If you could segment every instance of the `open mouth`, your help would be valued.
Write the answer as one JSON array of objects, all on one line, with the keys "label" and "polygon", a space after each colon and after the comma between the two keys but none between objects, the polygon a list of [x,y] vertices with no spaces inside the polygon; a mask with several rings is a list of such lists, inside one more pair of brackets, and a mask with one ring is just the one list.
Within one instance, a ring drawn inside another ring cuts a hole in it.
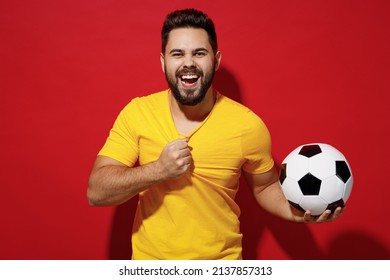
[{"label": "open mouth", "polygon": [[184,75],[180,75],[180,79],[182,82],[183,83],[187,85],[192,85],[196,83],[198,81],[199,77],[198,75],[194,74],[182,74]]}]

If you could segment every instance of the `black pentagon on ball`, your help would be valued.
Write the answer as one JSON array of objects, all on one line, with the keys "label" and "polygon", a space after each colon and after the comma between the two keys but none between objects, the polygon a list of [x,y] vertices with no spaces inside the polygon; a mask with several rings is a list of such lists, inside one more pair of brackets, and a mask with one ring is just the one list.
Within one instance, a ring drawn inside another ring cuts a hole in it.
[{"label": "black pentagon on ball", "polygon": [[297,209],[303,211],[304,211],[306,210],[302,208],[298,203],[294,203],[294,202],[288,200],[288,201],[290,204],[291,205]]},{"label": "black pentagon on ball", "polygon": [[336,201],[332,203],[330,203],[327,207],[327,209],[331,210],[333,213],[334,211],[337,207],[343,207],[345,204],[343,200],[344,199],[341,199]]},{"label": "black pentagon on ball", "polygon": [[301,148],[299,152],[299,154],[309,158],[314,156],[322,152],[322,151],[319,145],[315,144],[311,145],[306,145]]},{"label": "black pentagon on ball", "polygon": [[306,175],[301,178],[298,182],[300,188],[304,196],[305,195],[319,195],[321,184],[321,180],[309,173],[306,174]]},{"label": "black pentagon on ball", "polygon": [[287,170],[286,171],[287,167],[287,164],[283,163],[285,164],[282,164],[280,172],[279,180],[282,185],[287,176],[286,174]]},{"label": "black pentagon on ball", "polygon": [[349,168],[346,162],[344,161],[336,161],[336,176],[338,177],[345,183],[348,181],[351,176],[351,173]]}]

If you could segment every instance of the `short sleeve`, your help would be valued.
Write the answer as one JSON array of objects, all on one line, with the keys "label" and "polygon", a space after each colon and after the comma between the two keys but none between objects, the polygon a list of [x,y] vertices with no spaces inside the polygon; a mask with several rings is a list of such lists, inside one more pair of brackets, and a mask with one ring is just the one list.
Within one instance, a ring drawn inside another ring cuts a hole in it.
[{"label": "short sleeve", "polygon": [[274,165],[274,161],[272,156],[271,145],[271,137],[268,129],[264,123],[253,111],[249,111],[246,116],[246,119],[244,123],[244,126],[242,142],[243,153],[245,160],[245,162],[243,166],[243,170],[248,173],[254,174],[258,174],[266,172],[270,170]]},{"label": "short sleeve", "polygon": [[102,148],[99,152],[98,155],[106,156],[118,161],[128,166],[133,166],[137,161],[139,152],[137,134],[136,135],[137,119],[136,120],[137,113],[137,109],[134,102],[130,102],[120,113],[115,121],[113,126],[105,143]]}]

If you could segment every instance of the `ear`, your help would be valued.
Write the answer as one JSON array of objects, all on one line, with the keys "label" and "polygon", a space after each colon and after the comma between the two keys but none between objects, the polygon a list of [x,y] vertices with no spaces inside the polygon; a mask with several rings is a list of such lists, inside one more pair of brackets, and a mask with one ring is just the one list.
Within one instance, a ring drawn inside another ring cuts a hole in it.
[{"label": "ear", "polygon": [[215,70],[216,72],[219,68],[221,60],[222,55],[220,51],[217,51],[215,55]]},{"label": "ear", "polygon": [[164,72],[165,74],[165,67],[164,54],[162,53],[160,53],[160,61],[163,73]]}]

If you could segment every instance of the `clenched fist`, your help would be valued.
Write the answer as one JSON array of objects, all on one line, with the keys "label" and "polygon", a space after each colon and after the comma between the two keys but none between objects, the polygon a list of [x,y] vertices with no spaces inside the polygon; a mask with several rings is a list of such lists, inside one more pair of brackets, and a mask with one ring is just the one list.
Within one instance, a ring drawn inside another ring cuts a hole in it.
[{"label": "clenched fist", "polygon": [[189,139],[183,138],[185,139],[177,139],[167,144],[162,151],[158,160],[158,162],[167,178],[170,179],[179,177],[185,173],[189,168],[192,162],[192,158],[188,144]]}]

